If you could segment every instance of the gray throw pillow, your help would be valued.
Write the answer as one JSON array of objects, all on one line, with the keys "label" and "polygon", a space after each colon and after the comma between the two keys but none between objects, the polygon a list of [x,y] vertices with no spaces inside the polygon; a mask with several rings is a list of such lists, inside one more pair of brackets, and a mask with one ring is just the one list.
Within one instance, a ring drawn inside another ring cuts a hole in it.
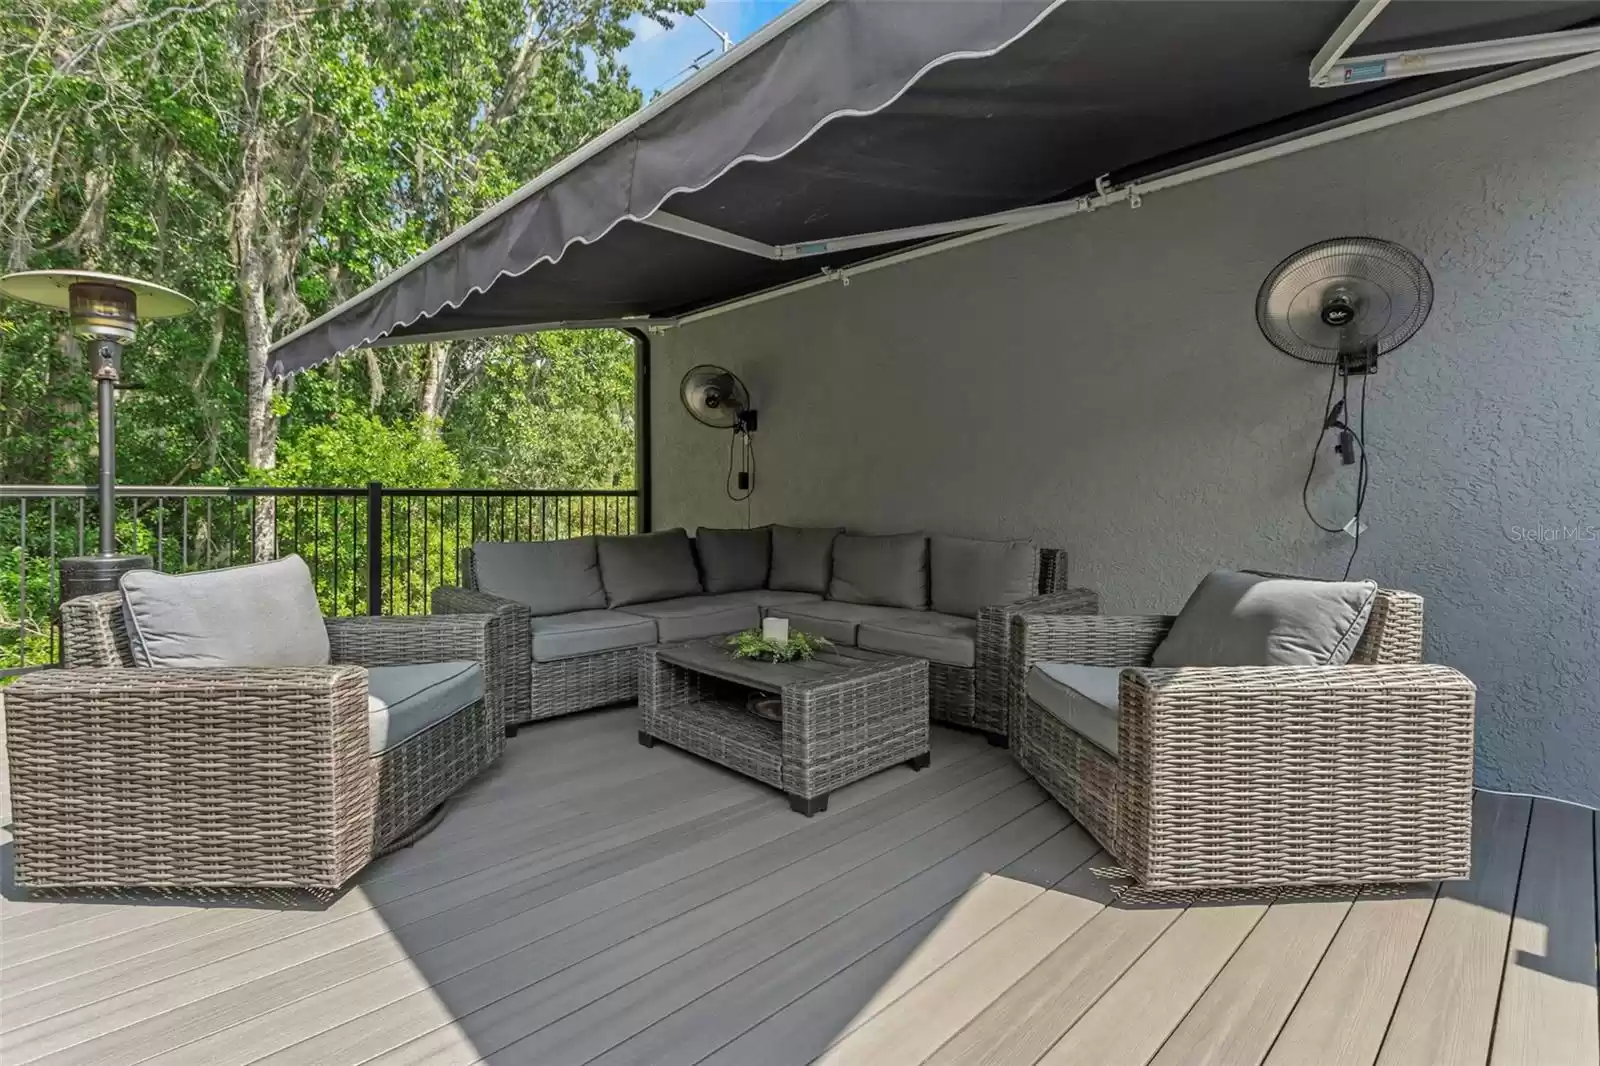
[{"label": "gray throw pillow", "polygon": [[581,610],[604,609],[607,604],[601,581],[594,536],[569,539],[535,542],[477,542],[473,550],[473,575],[479,590],[527,605],[534,616],[563,614]]},{"label": "gray throw pillow", "polygon": [[698,530],[695,543],[705,592],[713,594],[764,588],[768,577],[771,552],[771,527],[752,529],[712,529],[703,527]]},{"label": "gray throw pillow", "polygon": [[310,571],[298,554],[270,562],[173,576],[145,569],[127,572],[119,579],[132,658],[140,666],[170,668],[317,666],[330,663],[330,646]]},{"label": "gray throw pillow", "polygon": [[1038,587],[1037,552],[1030,540],[996,541],[936,535],[930,538],[931,601],[935,612],[976,618],[981,608],[1009,604],[1036,595]]},{"label": "gray throw pillow", "polygon": [[838,528],[802,528],[776,525],[771,527],[771,562],[768,584],[769,589],[808,592],[822,595],[827,592],[832,570],[832,548],[835,538],[843,531]]},{"label": "gray throw pillow", "polygon": [[928,607],[928,539],[922,534],[875,535],[845,535],[835,538],[833,550],[833,573],[828,592],[829,600],[924,610]]},{"label": "gray throw pillow", "polygon": [[703,593],[687,532],[680,527],[669,530],[641,535],[599,537],[597,543],[601,576],[609,606],[616,607]]},{"label": "gray throw pillow", "polygon": [[1337,582],[1268,577],[1231,571],[1216,571],[1207,576],[1197,587],[1152,657],[1153,667],[1183,667],[1300,665],[1335,666],[1347,664],[1368,622],[1376,594],[1376,584],[1370,581]]}]

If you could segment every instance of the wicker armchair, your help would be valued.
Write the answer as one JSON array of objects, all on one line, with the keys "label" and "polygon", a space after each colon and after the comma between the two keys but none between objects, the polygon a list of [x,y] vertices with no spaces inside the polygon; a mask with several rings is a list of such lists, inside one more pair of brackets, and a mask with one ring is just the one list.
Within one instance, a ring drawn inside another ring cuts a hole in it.
[{"label": "wicker armchair", "polygon": [[[1023,615],[1014,621],[1010,683],[1014,753],[1023,767],[1147,888],[1174,888],[1463,879],[1470,871],[1475,686],[1464,676],[1443,666],[1421,664],[1423,599],[1411,593],[1379,589],[1372,613],[1349,666],[1150,669],[1150,657],[1173,623],[1173,616],[1108,617]],[[1026,696],[1027,673],[1040,662],[1120,668],[1115,755],[1091,742]]]},{"label": "wicker armchair", "polygon": [[[501,623],[495,615],[391,618],[329,618],[326,623],[334,666],[281,668],[143,669],[132,666],[119,594],[80,597],[61,605],[64,667],[27,676],[6,690],[16,878],[29,887],[297,888],[331,893],[378,855],[412,840],[444,801],[498,757],[504,744],[501,718],[507,680]],[[377,755],[370,753],[366,666],[474,660],[485,666],[485,698]]]}]

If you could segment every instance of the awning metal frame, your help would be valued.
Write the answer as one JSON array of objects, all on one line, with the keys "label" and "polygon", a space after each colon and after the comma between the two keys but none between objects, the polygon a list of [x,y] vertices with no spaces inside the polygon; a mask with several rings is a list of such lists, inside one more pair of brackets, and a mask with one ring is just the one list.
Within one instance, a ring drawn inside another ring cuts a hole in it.
[{"label": "awning metal frame", "polygon": [[[1588,29],[1402,52],[1345,58],[1349,50],[1392,0],[1359,0],[1310,64],[1310,80],[1312,87],[1332,87],[1524,61],[1600,52],[1600,29]],[[1104,175],[1097,182],[1097,193],[1090,197],[908,227],[784,244],[769,244],[660,210],[641,220],[644,225],[769,260],[785,261],[895,244],[1034,224],[1089,211],[1112,202],[1128,201],[1138,207],[1140,188],[1154,190],[1153,182],[1131,183],[1113,191]],[[827,278],[848,278],[850,269],[826,271]]]},{"label": "awning metal frame", "polygon": [[1055,220],[1093,212],[1102,207],[1125,202],[1135,207],[1143,195],[1164,191],[1454,109],[1591,70],[1600,69],[1599,50],[1507,75],[1489,75],[1347,118],[1339,119],[1260,144],[1114,186],[1099,180],[1094,196],[939,225],[970,225],[971,231],[823,273],[671,318],[652,320],[648,328],[654,332],[689,324],[831,282],[849,283],[849,278],[937,254]]}]

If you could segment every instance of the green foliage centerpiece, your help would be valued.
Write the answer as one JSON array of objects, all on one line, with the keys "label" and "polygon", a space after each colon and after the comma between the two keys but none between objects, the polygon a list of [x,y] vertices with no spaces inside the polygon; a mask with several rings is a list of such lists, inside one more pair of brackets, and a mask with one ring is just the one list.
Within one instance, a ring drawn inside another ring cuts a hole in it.
[{"label": "green foliage centerpiece", "polygon": [[812,660],[819,651],[832,647],[832,642],[826,638],[796,631],[789,634],[786,639],[780,640],[764,635],[761,630],[751,629],[727,637],[727,644],[735,658],[751,659],[776,663]]}]

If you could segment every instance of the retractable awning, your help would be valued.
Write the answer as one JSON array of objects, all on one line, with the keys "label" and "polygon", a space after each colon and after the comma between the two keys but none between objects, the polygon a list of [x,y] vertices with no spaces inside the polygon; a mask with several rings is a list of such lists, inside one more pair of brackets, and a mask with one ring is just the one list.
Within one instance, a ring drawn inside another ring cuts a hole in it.
[{"label": "retractable awning", "polygon": [[[1103,174],[1126,200],[1148,176],[1442,92],[1486,75],[1482,69],[1451,70],[1449,46],[1573,30],[1600,21],[1598,0],[1300,0],[1274,3],[1254,0],[804,0],[750,40],[376,284],[275,345],[270,372],[287,374],[361,346],[579,324],[670,321],[678,316],[865,260],[939,235],[1012,221],[1000,212],[1090,201]],[[1380,55],[1444,46],[1439,73],[1395,79],[1414,58]],[[1314,89],[1307,73],[1319,67],[1343,85]],[[1600,52],[1565,62],[1600,66]],[[1354,43],[1364,61],[1338,59]]]}]

